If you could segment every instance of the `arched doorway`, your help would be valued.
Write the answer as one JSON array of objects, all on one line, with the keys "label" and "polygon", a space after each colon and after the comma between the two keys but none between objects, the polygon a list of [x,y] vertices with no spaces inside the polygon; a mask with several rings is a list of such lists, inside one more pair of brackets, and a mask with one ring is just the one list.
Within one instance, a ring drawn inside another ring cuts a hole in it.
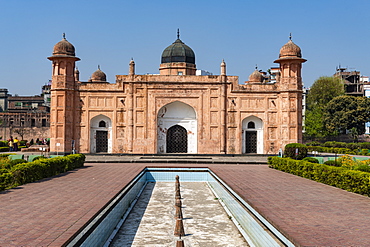
[{"label": "arched doorway", "polygon": [[111,119],[103,115],[99,115],[91,119],[90,130],[90,152],[93,153],[99,153],[101,152],[106,153],[110,153],[112,152],[111,125]]},{"label": "arched doorway", "polygon": [[194,108],[182,102],[176,101],[163,106],[158,112],[157,119],[157,153],[197,153],[197,123],[196,114]]},{"label": "arched doorway", "polygon": [[251,116],[243,120],[242,125],[242,145],[243,153],[255,153],[262,154],[263,152],[263,123],[261,119],[254,116]]},{"label": "arched doorway", "polygon": [[187,144],[188,140],[187,139],[187,132],[185,128],[179,125],[174,125],[168,129],[166,139],[166,153],[187,153],[188,149]]}]

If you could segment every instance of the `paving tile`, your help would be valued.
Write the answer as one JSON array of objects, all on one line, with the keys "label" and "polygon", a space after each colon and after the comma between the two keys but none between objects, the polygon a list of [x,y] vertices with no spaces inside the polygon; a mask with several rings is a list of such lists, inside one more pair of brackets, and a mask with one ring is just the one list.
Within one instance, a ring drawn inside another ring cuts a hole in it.
[{"label": "paving tile", "polygon": [[60,246],[72,236],[74,230],[83,225],[93,216],[146,166],[155,167],[208,167],[213,171],[244,199],[298,246],[367,246],[370,241],[370,234],[366,234],[370,221],[370,199],[365,197],[272,169],[265,165],[202,164],[134,163],[127,164],[113,163],[96,163],[87,165],[83,168],[55,177],[24,185],[0,194],[0,246]]}]

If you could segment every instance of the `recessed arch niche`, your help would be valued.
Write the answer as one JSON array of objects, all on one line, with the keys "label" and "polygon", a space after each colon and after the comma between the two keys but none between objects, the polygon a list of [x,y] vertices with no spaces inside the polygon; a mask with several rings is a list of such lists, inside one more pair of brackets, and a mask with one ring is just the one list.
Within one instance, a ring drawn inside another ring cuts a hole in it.
[{"label": "recessed arch niche", "polygon": [[187,153],[197,153],[197,117],[194,108],[187,104],[179,101],[175,101],[164,106],[159,109],[157,116],[157,153],[167,153],[167,150],[176,150],[176,147],[167,148],[167,145],[173,145],[173,142],[168,141],[167,135],[167,131],[172,127],[176,125],[183,127],[186,131],[187,149]]},{"label": "recessed arch niche", "polygon": [[259,118],[255,116],[250,116],[242,120],[242,152],[245,153],[252,153],[263,154],[263,121]]},{"label": "recessed arch niche", "polygon": [[112,153],[112,123],[110,118],[104,115],[101,114],[91,119],[90,124],[90,152],[93,153],[100,153],[98,152],[107,153]]}]

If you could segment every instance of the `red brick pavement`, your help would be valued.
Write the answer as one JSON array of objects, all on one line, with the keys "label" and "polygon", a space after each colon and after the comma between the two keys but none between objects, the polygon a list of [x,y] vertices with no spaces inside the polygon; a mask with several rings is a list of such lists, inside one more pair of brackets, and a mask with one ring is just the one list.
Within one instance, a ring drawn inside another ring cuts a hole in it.
[{"label": "red brick pavement", "polygon": [[90,165],[86,163],[86,167],[51,179],[29,184],[10,190],[6,193],[0,194],[0,246],[60,246],[64,243],[108,202],[113,197],[137,175],[145,166],[141,164],[130,165],[120,164],[105,164],[101,165],[97,164]]},{"label": "red brick pavement", "polygon": [[370,246],[370,234],[367,232],[370,225],[370,198],[352,193],[336,188],[269,168],[266,166],[257,166],[253,165],[245,166],[240,166],[235,165],[224,167],[219,166],[210,168],[219,176],[236,192],[240,195],[261,214],[295,244],[299,246]]},{"label": "red brick pavement", "polygon": [[148,164],[106,164],[86,164],[87,167],[56,177],[25,185],[0,194],[0,246],[60,246],[66,241],[126,185],[147,165],[152,166],[191,167],[209,167],[240,195],[292,241],[296,244],[302,246],[370,246],[370,235],[366,232],[370,223],[370,198],[358,195],[268,168],[266,165],[232,165]]}]

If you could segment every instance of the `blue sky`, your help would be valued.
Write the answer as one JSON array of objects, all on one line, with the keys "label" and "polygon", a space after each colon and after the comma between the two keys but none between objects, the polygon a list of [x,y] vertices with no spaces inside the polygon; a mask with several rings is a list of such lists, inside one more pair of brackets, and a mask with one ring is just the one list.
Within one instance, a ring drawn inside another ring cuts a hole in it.
[{"label": "blue sky", "polygon": [[0,88],[7,88],[11,94],[28,95],[40,94],[41,88],[51,77],[51,62],[46,58],[52,54],[53,46],[62,39],[62,33],[66,33],[66,38],[76,47],[76,56],[82,59],[77,64],[80,71],[80,80],[87,81],[98,65],[107,75],[107,80],[114,83],[116,74],[127,74],[129,62],[132,56],[136,62],[136,74],[158,73],[162,51],[176,39],[176,32],[179,27],[182,41],[195,51],[197,68],[207,70],[215,74],[219,74],[222,58],[227,64],[227,74],[239,76],[240,83],[246,81],[257,64],[259,69],[265,70],[276,65],[272,62],[278,58],[279,50],[288,40],[291,32],[295,43],[301,47],[303,57],[308,60],[303,66],[302,75],[305,87],[309,87],[318,77],[332,75],[338,65],[361,71],[361,74],[370,76],[370,64],[369,19],[370,1],[366,0],[342,1],[327,0],[265,1],[233,0],[224,1],[194,0],[181,1],[127,0],[116,1],[74,0],[55,1],[45,0],[0,0],[0,8],[2,12],[0,16]]}]

